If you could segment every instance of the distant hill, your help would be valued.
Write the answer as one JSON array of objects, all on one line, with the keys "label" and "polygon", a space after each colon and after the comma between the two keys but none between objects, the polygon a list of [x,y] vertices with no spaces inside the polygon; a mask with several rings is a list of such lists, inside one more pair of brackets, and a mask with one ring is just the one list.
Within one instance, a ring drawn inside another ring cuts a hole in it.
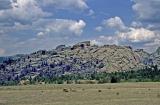
[{"label": "distant hill", "polygon": [[0,57],[0,63],[2,63],[5,58],[4,57]]},{"label": "distant hill", "polygon": [[23,54],[19,54],[12,56],[0,57],[0,63],[3,63],[3,61],[8,60],[10,58],[11,59],[15,59],[20,58],[25,55]]},{"label": "distant hill", "polygon": [[[43,50],[38,51],[33,53],[24,55],[22,54],[14,56],[11,57],[2,64],[0,66],[0,79],[3,80],[14,80],[22,78],[34,78],[38,76],[41,77],[46,77],[48,78],[56,76],[60,76],[68,74],[90,74],[96,72],[110,72],[127,71],[140,69],[151,65],[160,65],[160,47],[155,53],[151,54],[150,54],[146,52],[142,49],[134,50],[129,46],[125,46],[107,45],[101,46],[91,45],[90,41],[84,41],[86,42],[81,42],[76,44],[72,46],[67,46],[63,45],[57,46],[57,48],[49,51]],[[2,62],[4,58],[2,56],[1,60]]]},{"label": "distant hill", "polygon": [[2,62],[6,60],[10,57],[0,57],[0,63],[4,63]]}]

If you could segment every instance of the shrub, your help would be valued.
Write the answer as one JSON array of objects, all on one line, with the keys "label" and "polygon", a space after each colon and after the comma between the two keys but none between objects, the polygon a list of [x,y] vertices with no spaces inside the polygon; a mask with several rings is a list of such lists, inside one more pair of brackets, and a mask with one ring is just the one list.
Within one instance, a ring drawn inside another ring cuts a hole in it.
[{"label": "shrub", "polygon": [[121,93],[117,92],[116,95],[119,95]]},{"label": "shrub", "polygon": [[157,98],[160,98],[160,94],[157,94]]},{"label": "shrub", "polygon": [[65,82],[63,80],[59,79],[57,80],[57,84],[63,84]]},{"label": "shrub", "polygon": [[83,91],[85,91],[84,87],[82,90]]},{"label": "shrub", "polygon": [[98,92],[102,92],[102,90],[98,90]]},{"label": "shrub", "polygon": [[69,90],[65,88],[64,87],[63,92],[69,92]]},{"label": "shrub", "polygon": [[111,79],[111,83],[116,83],[120,82],[120,79],[116,77],[112,76]]}]

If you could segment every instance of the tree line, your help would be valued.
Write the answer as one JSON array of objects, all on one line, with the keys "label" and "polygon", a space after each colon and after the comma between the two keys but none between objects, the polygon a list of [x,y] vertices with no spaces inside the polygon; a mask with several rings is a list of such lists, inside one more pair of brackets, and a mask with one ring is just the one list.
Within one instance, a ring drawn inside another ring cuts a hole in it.
[{"label": "tree line", "polygon": [[[96,72],[96,71],[92,73],[80,74],[81,73],[75,74],[65,74],[65,75],[49,77],[45,76],[40,76],[40,75],[33,78],[31,77],[22,78],[21,80],[13,81],[0,81],[0,85],[19,85],[21,81],[24,81],[24,84],[37,84],[41,83],[50,84],[79,84],[83,83],[90,84],[96,83],[100,84],[107,83],[111,83],[128,82],[160,82],[160,70],[157,65],[153,65],[155,66],[148,67],[142,68],[144,69],[136,70],[127,71],[115,72],[110,73],[104,72]],[[81,82],[82,81],[84,82]]]}]

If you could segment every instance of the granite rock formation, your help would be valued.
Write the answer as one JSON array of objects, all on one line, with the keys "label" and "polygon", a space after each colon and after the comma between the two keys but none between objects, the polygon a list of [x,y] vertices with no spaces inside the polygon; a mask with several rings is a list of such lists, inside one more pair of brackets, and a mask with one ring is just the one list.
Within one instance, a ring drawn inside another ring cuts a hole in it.
[{"label": "granite rock formation", "polygon": [[70,47],[63,45],[58,46],[54,49],[50,51],[42,50],[29,54],[24,55],[14,56],[8,59],[1,64],[0,65],[0,80],[3,81],[17,80],[25,77],[32,78],[37,77],[35,76],[48,77],[59,76],[67,74],[81,73],[81,74],[85,73],[102,72],[112,72],[119,71],[136,70],[153,64],[160,65],[160,47],[155,53],[151,54],[150,54],[141,49],[137,50],[134,51],[130,46],[125,46],[107,45],[101,46],[91,45],[90,41],[84,41],[86,42],[81,42]]}]

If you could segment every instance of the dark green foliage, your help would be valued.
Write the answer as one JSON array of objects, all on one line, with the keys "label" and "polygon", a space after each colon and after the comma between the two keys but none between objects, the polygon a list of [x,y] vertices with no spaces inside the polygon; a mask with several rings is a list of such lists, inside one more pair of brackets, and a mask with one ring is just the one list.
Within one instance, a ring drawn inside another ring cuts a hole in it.
[{"label": "dark green foliage", "polygon": [[102,90],[98,90],[98,92],[102,92]]},{"label": "dark green foliage", "polygon": [[116,83],[120,82],[120,79],[118,77],[112,76],[110,81],[112,82],[110,83]]},{"label": "dark green foliage", "polygon": [[141,70],[134,71],[118,72],[111,73],[101,72],[95,72],[91,74],[75,74],[65,75],[58,77],[44,78],[46,77],[37,77],[38,81],[42,81],[48,83],[52,83],[63,84],[64,82],[68,84],[75,83],[79,83],[76,81],[81,80],[97,80],[99,84],[106,83],[110,83],[127,82],[160,82],[160,71],[157,66],[153,66],[148,68],[147,67]]},{"label": "dark green foliage", "polygon": [[[28,77],[30,78],[24,78],[20,80],[24,80],[28,79],[30,82],[30,84],[36,84],[42,82],[44,82],[48,84],[62,84],[66,83],[69,84],[76,83],[78,84],[79,82],[77,81],[82,80],[96,80],[98,84],[99,82],[100,84],[105,83],[110,83],[127,82],[160,82],[160,71],[157,66],[156,64],[155,66],[147,67],[143,69],[139,70],[118,72],[111,73],[103,72],[97,72],[82,74],[78,73],[59,76],[52,76],[46,77],[48,76],[38,75],[38,76],[34,78]],[[0,85],[17,85],[19,82],[20,81],[18,77],[17,81],[13,81],[11,78],[7,81],[0,81]],[[69,69],[68,67],[65,69]]]},{"label": "dark green foliage", "polygon": [[119,95],[121,93],[117,92],[116,95]]}]

